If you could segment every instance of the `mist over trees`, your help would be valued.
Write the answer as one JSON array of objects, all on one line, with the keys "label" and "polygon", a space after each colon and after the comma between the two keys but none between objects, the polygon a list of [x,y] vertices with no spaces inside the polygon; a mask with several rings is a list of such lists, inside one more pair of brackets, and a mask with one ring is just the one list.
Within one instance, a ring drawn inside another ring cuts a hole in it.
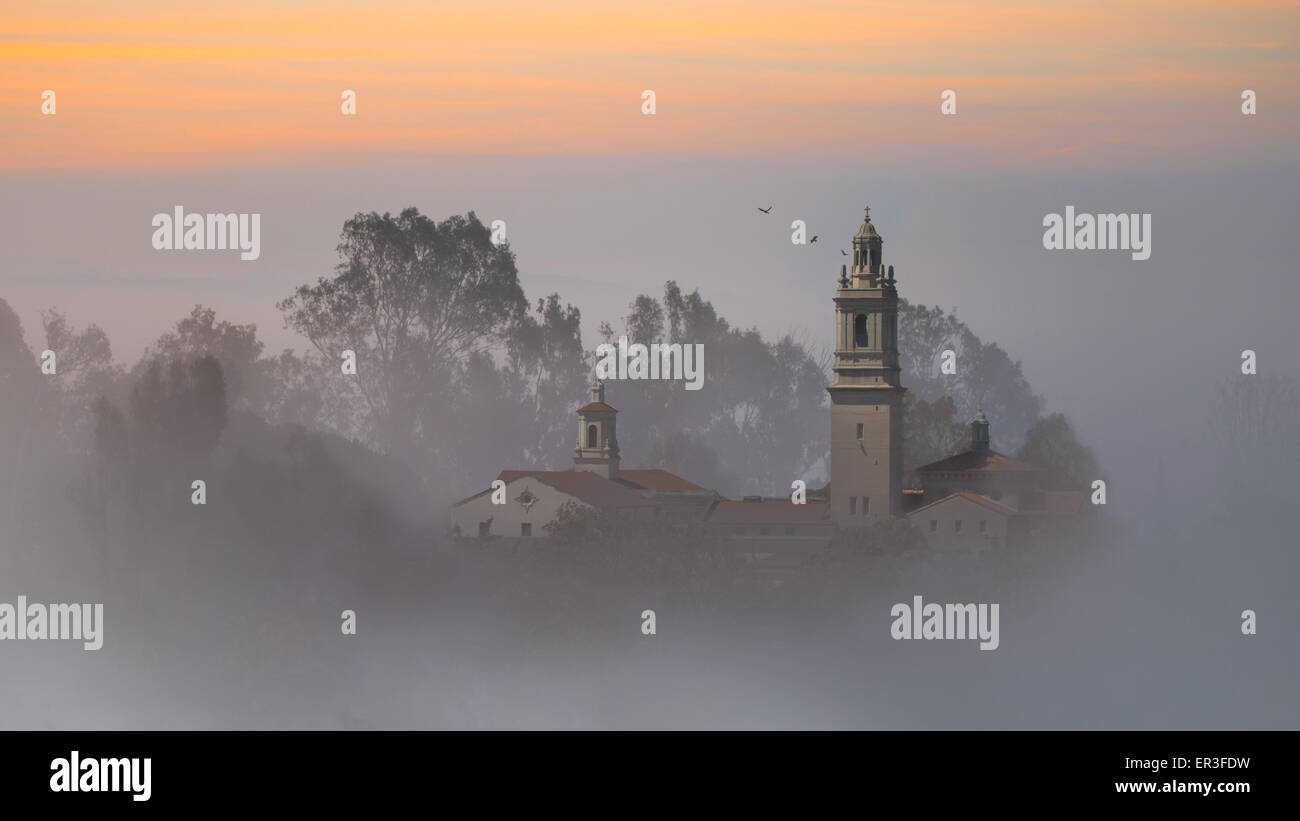
[{"label": "mist over trees", "polygon": [[410,207],[398,215],[358,214],[344,224],[335,276],[302,287],[279,304],[288,324],[309,340],[327,368],[338,369],[345,352],[352,351],[358,364],[354,378],[329,381],[343,399],[326,413],[330,425],[404,461],[442,498],[464,484],[451,477],[469,475],[482,482],[482,467],[509,455],[515,463],[539,464],[561,452],[560,422],[585,378],[577,309],[553,295],[530,311],[519,283],[514,255],[507,243],[493,245],[489,229],[472,212],[436,223]]},{"label": "mist over trees", "polygon": [[36,359],[25,340],[20,319],[5,300],[0,299],[0,384],[4,385],[0,393],[0,470],[5,478],[0,490],[0,526],[9,533],[15,530],[15,515],[22,506],[22,498],[26,492],[34,423],[37,416],[41,378]]},{"label": "mist over trees", "polygon": [[[939,445],[950,438],[948,429],[952,421],[964,425],[982,409],[990,421],[994,449],[1011,454],[1021,446],[1028,431],[1042,416],[1045,400],[1034,393],[1023,373],[1020,361],[1015,361],[995,342],[984,343],[953,311],[913,304],[902,298],[899,304],[899,344],[903,383],[908,389],[912,402],[935,403],[947,396],[953,401],[951,419],[946,405],[922,409],[915,423],[920,427],[912,450],[922,462],[907,462],[909,469],[922,465]],[[946,375],[941,371],[943,352],[951,350],[955,355],[956,373]],[[913,417],[907,416],[907,426],[913,425]]]},{"label": "mist over trees", "polygon": [[217,322],[214,310],[196,306],[189,316],[180,320],[173,331],[165,332],[142,356],[133,373],[138,378],[148,369],[160,363],[167,363],[206,356],[214,359],[221,368],[227,403],[233,408],[262,410],[269,390],[268,363],[260,358],[265,345],[257,339],[255,325],[236,325],[226,321]]},{"label": "mist over trees", "polygon": [[[640,294],[632,303],[622,328],[630,343],[703,343],[705,380],[702,390],[686,392],[681,381],[622,381],[613,386],[609,396],[626,422],[618,428],[623,461],[628,466],[661,467],[724,493],[777,494],[787,493],[791,481],[821,468],[829,448],[829,426],[825,411],[826,368],[807,347],[788,335],[770,343],[755,329],[733,328],[697,290],[685,295],[675,281],[666,282],[662,299]],[[617,335],[609,322],[602,325],[603,342],[613,343]]]},{"label": "mist over trees", "polygon": [[914,473],[916,468],[944,458],[962,450],[969,440],[968,426],[957,414],[955,402],[951,396],[945,395],[931,401],[926,401],[910,391],[903,396],[905,483],[910,487],[920,488],[919,480]]},{"label": "mist over trees", "polygon": [[[572,458],[573,408],[585,400],[596,348],[582,339],[580,309],[554,293],[529,303],[520,284],[514,253],[508,243],[494,244],[489,230],[473,212],[436,221],[409,207],[398,214],[358,213],[343,225],[334,273],[301,286],[279,303],[287,325],[303,335],[307,349],[268,354],[253,324],[241,324],[200,305],[159,335],[130,369],[114,362],[108,336],[94,324],[77,330],[57,310],[43,313],[45,344],[59,354],[57,375],[43,375],[13,310],[0,305],[0,375],[6,381],[3,414],[60,441],[63,463],[46,451],[40,465],[63,477],[91,521],[100,522],[120,500],[157,479],[203,465],[228,467],[237,459],[335,460],[369,476],[358,485],[429,528],[441,521],[447,503],[484,485],[503,467],[565,468]],[[641,294],[630,300],[627,315],[601,324],[601,342],[703,344],[704,389],[689,392],[676,380],[627,380],[608,385],[610,402],[620,409],[623,465],[663,468],[726,494],[785,495],[793,478],[824,479],[829,436],[826,389],[830,379],[828,352],[790,335],[769,341],[756,329],[735,328],[698,289],[687,293],[670,279],[659,296]],[[1098,467],[1059,413],[1042,420],[1043,399],[1033,393],[1019,366],[995,343],[985,343],[950,311],[901,303],[900,344],[906,394],[905,461],[908,471],[965,447],[969,417],[982,407],[993,421],[995,446],[1050,468],[1060,483],[1080,486]],[[3,444],[10,470],[20,470],[32,439],[7,424]],[[940,372],[940,353],[950,349],[957,355],[957,374]],[[347,351],[355,355],[355,375],[341,368]],[[9,510],[17,509],[20,490],[10,490]],[[136,479],[115,483],[114,472]]]},{"label": "mist over trees", "polygon": [[1259,515],[1291,509],[1288,501],[1294,499],[1294,467],[1300,459],[1300,388],[1294,379],[1283,375],[1238,374],[1215,383],[1206,419],[1207,451],[1213,455],[1213,469],[1232,513]]},{"label": "mist over trees", "polygon": [[1015,454],[1018,458],[1036,465],[1045,470],[1044,482],[1047,489],[1060,490],[1076,490],[1087,488],[1093,481],[1104,477],[1093,452],[1078,441],[1064,414],[1057,412],[1039,420],[1028,432],[1024,444]]},{"label": "mist over trees", "polygon": [[[129,369],[114,362],[108,338],[97,325],[75,330],[57,310],[43,314],[46,345],[59,352],[58,376],[43,378],[13,310],[0,311],[0,365],[7,383],[5,415],[44,426],[94,467],[79,493],[92,512],[104,508],[111,455],[129,454],[134,469],[169,458],[187,464],[246,449],[242,440],[273,440],[282,448],[295,427],[342,453],[369,450],[403,482],[387,482],[386,495],[428,525],[439,519],[447,503],[483,486],[503,467],[565,468],[572,458],[574,407],[585,400],[596,348],[582,339],[580,309],[554,294],[528,302],[509,243],[494,244],[489,230],[473,212],[436,221],[409,207],[398,214],[358,213],[343,224],[333,274],[302,285],[279,303],[287,326],[302,334],[307,348],[268,354],[253,324],[239,324],[199,304],[162,334]],[[699,290],[688,292],[669,280],[658,297],[642,293],[630,301],[627,315],[601,324],[601,342],[703,344],[704,389],[689,392],[676,380],[619,381],[608,386],[610,402],[621,411],[619,435],[625,467],[661,467],[728,495],[784,495],[793,479],[824,480],[827,468],[829,352],[790,335],[769,341],[756,329],[734,327]],[[964,448],[969,418],[981,407],[993,422],[995,448],[1047,462],[1066,484],[1095,474],[1095,461],[1059,413],[1042,420],[1043,399],[1035,394],[1016,363],[995,343],[986,343],[950,311],[901,302],[900,347],[905,395],[905,465],[908,471]],[[940,372],[943,350],[957,354],[957,374]],[[9,429],[4,448],[16,454],[27,442]],[[348,351],[355,356],[355,375],[341,368]]]},{"label": "mist over trees", "polygon": [[51,309],[41,314],[46,350],[56,352],[54,358],[38,357],[28,345],[20,319],[6,301],[0,298],[0,464],[0,529],[18,535],[37,524],[26,513],[41,507],[42,493],[68,493],[68,482],[80,471],[81,459],[89,447],[92,404],[100,391],[110,390],[121,371],[113,366],[111,348],[105,332],[93,324],[79,331],[69,325],[63,315]]},{"label": "mist over trees", "polygon": [[[1113,598],[1115,581],[1131,577],[1090,563],[1120,539],[1111,531],[1064,534],[1043,551],[966,561],[939,556],[905,520],[837,534],[829,548],[780,590],[744,573],[737,556],[696,522],[631,519],[571,506],[535,545],[481,549],[444,540],[447,503],[482,488],[502,468],[571,465],[575,408],[586,400],[596,341],[703,343],[705,388],[688,393],[680,381],[620,381],[610,385],[626,467],[661,467],[727,494],[785,495],[792,479],[824,476],[828,444],[828,352],[792,335],[776,339],[731,324],[704,295],[668,281],[660,295],[636,295],[595,341],[582,339],[580,310],[557,294],[526,300],[509,245],[496,246],[473,213],[435,223],[409,208],[398,215],[358,214],[345,227],[334,274],[298,288],[281,303],[287,322],[303,334],[305,349],[269,352],[254,327],[200,305],[167,326],[134,364],[116,362],[106,333],[48,310],[30,336],[6,301],[0,305],[0,574],[27,592],[107,602],[118,688],[142,685],[144,669],[184,708],[168,713],[149,704],[90,725],[133,720],[149,726],[531,726],[671,724],[692,708],[702,725],[793,714],[787,687],[718,720],[718,708],[761,690],[776,641],[804,672],[838,659],[816,703],[826,726],[877,721],[915,691],[915,679],[891,682],[876,660],[898,650],[883,629],[866,628],[865,608],[943,589],[957,602],[974,593],[1052,617],[1062,581],[1091,571]],[[970,417],[982,407],[992,421],[994,448],[1044,466],[1058,486],[1084,487],[1102,468],[1062,414],[1047,414],[1015,361],[946,311],[904,305],[901,325],[906,403],[905,460],[909,469],[965,448]],[[1300,417],[1295,384],[1282,378],[1241,376],[1207,396],[1207,455],[1231,505],[1280,522],[1286,495]],[[623,663],[641,650],[638,614],[657,608],[667,655]],[[998,693],[1011,692],[1059,643],[1025,647]],[[706,657],[726,675],[712,704],[699,696],[698,666]],[[844,681],[892,687],[886,709],[874,713]],[[339,644],[338,612],[345,607],[359,612],[365,643]],[[961,723],[918,698],[899,722]],[[1116,650],[1108,635],[1081,671],[1108,665]],[[520,714],[519,703],[567,706],[573,713]],[[57,374],[41,373],[40,344],[58,352]],[[938,352],[956,350],[957,375],[940,373]],[[1150,573],[1134,579],[1133,602],[1150,597]],[[628,705],[663,682],[663,702]],[[357,353],[357,376],[340,369],[345,349]],[[1145,671],[1150,648],[1134,645],[1134,666]],[[661,678],[665,657],[690,674]],[[1129,636],[1130,614],[1120,613],[1113,633]],[[950,677],[953,668],[934,662],[930,681]],[[196,480],[205,488],[206,504],[194,504]],[[1162,556],[1155,579],[1170,577]]]}]

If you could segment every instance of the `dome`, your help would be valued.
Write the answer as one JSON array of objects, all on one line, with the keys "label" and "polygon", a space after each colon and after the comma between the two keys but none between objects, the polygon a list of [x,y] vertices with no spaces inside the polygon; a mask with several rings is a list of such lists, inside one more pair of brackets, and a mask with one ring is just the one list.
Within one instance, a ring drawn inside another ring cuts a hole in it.
[{"label": "dome", "polygon": [[880,237],[870,219],[870,206],[864,208],[865,213],[864,218],[864,222],[854,236],[855,241],[856,240]]}]

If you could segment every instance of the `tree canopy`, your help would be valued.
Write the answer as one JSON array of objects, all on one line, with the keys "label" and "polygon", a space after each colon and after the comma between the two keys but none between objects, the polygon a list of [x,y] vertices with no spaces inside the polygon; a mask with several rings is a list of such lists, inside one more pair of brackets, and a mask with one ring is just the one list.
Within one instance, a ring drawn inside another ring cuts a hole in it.
[{"label": "tree canopy", "polygon": [[[957,420],[965,425],[981,408],[992,423],[995,449],[1011,453],[1022,443],[1026,433],[1042,415],[1044,402],[1032,389],[1022,371],[1021,362],[1013,360],[996,342],[985,343],[953,312],[900,300],[899,343],[903,383],[917,399],[933,402],[947,396],[952,398]],[[956,354],[956,374],[942,373],[943,352],[948,350]]]}]

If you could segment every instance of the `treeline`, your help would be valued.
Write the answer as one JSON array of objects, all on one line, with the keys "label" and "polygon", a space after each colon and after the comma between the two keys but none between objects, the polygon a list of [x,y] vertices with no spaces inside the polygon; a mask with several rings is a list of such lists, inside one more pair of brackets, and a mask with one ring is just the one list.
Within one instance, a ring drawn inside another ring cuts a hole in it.
[{"label": "treeline", "polygon": [[[305,350],[269,353],[252,324],[237,324],[200,305],[165,332],[129,367],[115,360],[106,334],[95,323],[78,330],[53,310],[43,315],[44,346],[58,356],[54,372],[45,374],[12,309],[0,301],[0,379],[4,379],[4,456],[14,478],[44,473],[74,499],[87,521],[102,526],[110,508],[143,488],[170,486],[204,467],[272,457],[285,471],[334,459],[364,494],[423,527],[441,523],[448,502],[484,486],[502,467],[564,468],[572,460],[574,408],[585,396],[595,357],[581,335],[581,311],[555,294],[531,303],[524,296],[511,246],[492,244],[489,229],[472,213],[435,222],[410,207],[399,214],[358,214],[344,224],[334,273],[298,287],[279,304],[288,326],[303,335]],[[624,333],[634,342],[685,342],[705,345],[705,389],[687,392],[671,381],[626,381],[609,386],[609,398],[621,411],[620,440],[625,465],[662,467],[729,495],[782,493],[794,477],[815,480],[826,475],[829,432],[826,395],[832,352],[789,335],[769,341],[757,329],[733,327],[704,296],[668,281],[661,296],[637,295],[626,316],[602,323],[602,342]],[[994,422],[994,446],[1051,467],[1068,486],[1097,474],[1095,462],[1059,414],[1042,418],[1043,400],[1032,392],[1018,364],[994,343],[985,343],[950,312],[903,303],[900,341],[907,388],[906,461],[909,469],[963,448],[970,416],[981,406]],[[18,511],[27,481],[7,482],[6,513]],[[939,373],[939,353],[955,349],[962,365],[956,376]],[[340,365],[348,351],[356,359],[356,375],[344,373]],[[331,482],[322,474],[302,481]]]}]

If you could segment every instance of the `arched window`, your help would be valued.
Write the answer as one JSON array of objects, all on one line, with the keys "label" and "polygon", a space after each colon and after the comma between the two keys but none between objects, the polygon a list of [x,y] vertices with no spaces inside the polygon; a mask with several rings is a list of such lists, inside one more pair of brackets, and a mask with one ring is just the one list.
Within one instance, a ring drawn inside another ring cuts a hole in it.
[{"label": "arched window", "polygon": [[598,445],[598,427],[594,424],[590,424],[587,429],[587,448],[596,448]]},{"label": "arched window", "polygon": [[868,346],[867,316],[863,314],[857,314],[854,320],[854,340],[855,347],[864,348]]}]

